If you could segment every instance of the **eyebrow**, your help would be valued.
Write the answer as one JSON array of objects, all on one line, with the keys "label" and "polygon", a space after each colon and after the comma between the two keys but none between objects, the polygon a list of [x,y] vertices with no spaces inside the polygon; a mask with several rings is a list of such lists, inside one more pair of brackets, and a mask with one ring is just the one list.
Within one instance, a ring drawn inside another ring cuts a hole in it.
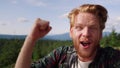
[{"label": "eyebrow", "polygon": [[[73,25],[77,26],[84,26],[86,25],[79,23],[77,23]],[[98,24],[94,23],[90,24],[89,22],[89,26],[96,26]]]}]

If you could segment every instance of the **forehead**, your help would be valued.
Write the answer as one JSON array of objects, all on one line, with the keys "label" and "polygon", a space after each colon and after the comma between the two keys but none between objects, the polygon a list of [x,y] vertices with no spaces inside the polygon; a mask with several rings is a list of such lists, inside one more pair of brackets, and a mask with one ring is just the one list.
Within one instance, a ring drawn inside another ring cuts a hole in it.
[{"label": "forehead", "polygon": [[75,24],[79,24],[90,25],[99,25],[99,19],[94,15],[90,13],[78,13],[80,14],[76,15],[75,20]]}]

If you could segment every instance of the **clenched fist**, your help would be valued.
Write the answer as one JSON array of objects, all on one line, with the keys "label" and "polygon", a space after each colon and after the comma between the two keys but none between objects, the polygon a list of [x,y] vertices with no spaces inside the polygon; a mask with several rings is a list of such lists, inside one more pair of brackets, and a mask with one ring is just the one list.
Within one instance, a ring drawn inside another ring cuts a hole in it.
[{"label": "clenched fist", "polygon": [[51,26],[49,26],[49,21],[41,20],[43,19],[38,18],[35,22],[31,31],[28,35],[28,37],[29,37],[33,40],[35,41],[39,39],[40,38],[44,37],[51,29]]}]

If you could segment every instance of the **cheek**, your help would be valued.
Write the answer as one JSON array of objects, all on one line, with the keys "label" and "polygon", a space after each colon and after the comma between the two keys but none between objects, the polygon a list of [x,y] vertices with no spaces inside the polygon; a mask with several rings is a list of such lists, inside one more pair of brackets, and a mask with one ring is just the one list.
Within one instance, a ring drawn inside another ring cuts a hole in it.
[{"label": "cheek", "polygon": [[73,28],[71,28],[70,31],[70,36],[73,40],[78,36],[78,32],[75,32],[77,31]]},{"label": "cheek", "polygon": [[79,40],[80,36],[82,35],[81,32],[82,31],[78,31],[74,28],[71,28],[70,31],[70,37],[73,38],[71,39],[76,41]]},{"label": "cheek", "polygon": [[93,33],[94,41],[99,42],[101,40],[102,36],[100,32],[99,32],[95,34],[94,35]]},{"label": "cheek", "polygon": [[78,44],[79,45],[81,34],[82,33],[74,32],[74,36],[73,39],[72,39],[75,46],[76,48]]},{"label": "cheek", "polygon": [[80,40],[79,39],[81,36],[82,35],[81,32],[77,32],[79,31],[75,32],[74,33],[74,37],[76,40]]}]

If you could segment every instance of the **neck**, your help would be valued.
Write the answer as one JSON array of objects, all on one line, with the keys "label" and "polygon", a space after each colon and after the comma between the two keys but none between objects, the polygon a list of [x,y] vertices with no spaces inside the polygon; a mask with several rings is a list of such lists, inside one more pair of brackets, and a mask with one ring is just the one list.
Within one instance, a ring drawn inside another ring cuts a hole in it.
[{"label": "neck", "polygon": [[95,58],[97,50],[90,56],[88,57],[81,57],[78,53],[78,56],[79,60],[84,62],[91,61]]}]

